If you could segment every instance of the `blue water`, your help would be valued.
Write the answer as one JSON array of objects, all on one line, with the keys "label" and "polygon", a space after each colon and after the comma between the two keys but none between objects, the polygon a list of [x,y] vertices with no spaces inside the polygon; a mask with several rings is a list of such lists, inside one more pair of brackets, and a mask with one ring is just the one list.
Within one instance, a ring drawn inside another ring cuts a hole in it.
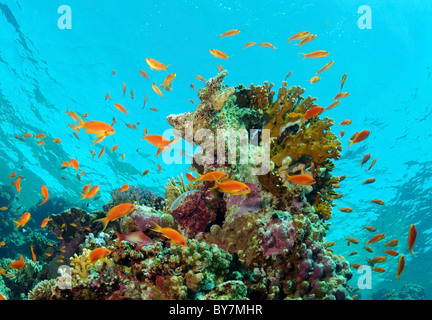
[{"label": "blue water", "polygon": [[[337,135],[342,128],[337,124],[346,119],[353,120],[342,140],[343,156],[336,164],[335,175],[348,175],[340,190],[345,196],[337,201],[339,207],[350,206],[355,211],[345,214],[334,209],[327,241],[335,241],[334,251],[346,257],[352,263],[365,263],[363,244],[371,235],[361,225],[371,225],[388,235],[385,240],[399,239],[399,250],[405,253],[409,225],[415,224],[419,233],[416,244],[416,256],[407,253],[405,271],[400,281],[395,281],[397,258],[390,257],[386,274],[373,273],[373,289],[361,291],[361,298],[366,299],[378,290],[398,291],[404,284],[416,283],[424,286],[428,297],[432,297],[431,247],[432,217],[431,211],[432,175],[430,118],[432,114],[431,90],[432,54],[431,33],[432,4],[428,1],[368,1],[372,14],[372,29],[360,29],[358,8],[365,3],[361,1],[190,1],[122,1],[112,2],[74,0],[67,3],[72,11],[72,29],[58,29],[58,1],[33,2],[0,0],[0,181],[10,186],[8,175],[15,171],[24,177],[19,204],[29,207],[40,201],[40,184],[49,185],[50,193],[78,204],[83,183],[76,178],[73,170],[59,170],[62,162],[76,157],[85,173],[83,181],[101,186],[100,199],[91,202],[90,209],[98,209],[110,199],[110,192],[124,184],[142,184],[163,196],[166,179],[181,173],[187,164],[164,165],[160,174],[156,168],[161,159],[155,157],[156,150],[141,140],[144,126],[157,135],[171,128],[165,119],[168,114],[195,110],[189,99],[199,100],[190,83],[201,89],[204,83],[194,79],[197,74],[207,79],[216,75],[218,63],[228,70],[227,85],[273,82],[277,89],[288,72],[293,71],[287,84],[306,87],[305,95],[316,96],[318,105],[327,106],[339,90],[341,75],[348,74],[344,89],[351,94],[336,108],[325,113],[337,122],[332,129]],[[106,139],[107,151],[101,159],[97,159],[102,144],[91,146],[91,138],[82,132],[76,140],[67,124],[74,122],[65,112],[67,108],[80,114],[88,112],[89,118],[111,123],[112,117],[116,117],[116,134]],[[177,73],[172,89],[162,99],[153,92],[150,84],[162,82],[167,73],[151,71],[145,61],[146,56],[170,65],[168,71]],[[300,49],[285,39],[302,30],[318,34],[317,38]],[[34,140],[20,141],[13,136],[27,132],[47,134],[46,146],[38,146]],[[371,133],[365,142],[347,149],[347,140],[354,132],[369,129]],[[329,60],[336,61],[331,69],[322,73],[322,80],[312,85],[307,81]],[[325,49],[331,53],[326,59],[304,59],[299,53]],[[250,41],[271,42],[277,49],[255,47],[242,49]],[[222,50],[230,56],[228,60],[215,59],[208,51],[213,48]],[[234,28],[242,30],[240,34],[220,40],[219,34]],[[113,107],[113,101],[121,103],[132,113],[124,115]],[[345,236],[359,238],[360,244],[347,247]],[[362,169],[359,163],[366,152],[373,157]],[[378,179],[374,184],[364,186],[361,182],[370,177]],[[369,202],[376,197],[385,201],[384,207]],[[378,159],[373,169],[365,172],[374,156]],[[151,79],[147,80],[137,72],[141,69],[149,73]],[[139,122],[138,130],[129,129],[125,124]],[[349,284],[356,288],[359,275],[355,274]],[[119,149],[112,153],[107,149],[119,144]],[[58,145],[50,142],[56,137],[63,141]],[[151,171],[146,177],[140,177],[145,168]],[[96,150],[96,160],[92,160],[90,149]],[[122,92],[123,81],[127,86],[126,97]],[[359,251],[358,256],[347,256],[353,250]],[[135,99],[129,98],[130,89],[134,89]],[[143,100],[148,93],[148,100],[143,110]],[[381,242],[374,248],[384,251]],[[108,91],[112,101],[104,101]],[[33,217],[38,222],[44,217]]]}]

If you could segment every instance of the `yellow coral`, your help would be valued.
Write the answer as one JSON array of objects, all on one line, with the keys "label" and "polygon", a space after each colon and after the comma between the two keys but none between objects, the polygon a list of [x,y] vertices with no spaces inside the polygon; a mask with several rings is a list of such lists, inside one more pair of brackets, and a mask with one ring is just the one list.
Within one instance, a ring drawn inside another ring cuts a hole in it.
[{"label": "yellow coral", "polygon": [[93,262],[90,261],[90,256],[91,250],[84,247],[83,252],[79,257],[77,254],[70,258],[71,271],[72,277],[72,282],[76,284],[80,282],[88,282],[88,270],[94,267],[100,268],[105,266],[109,268],[112,264],[111,259],[106,256],[102,257],[97,260]]}]

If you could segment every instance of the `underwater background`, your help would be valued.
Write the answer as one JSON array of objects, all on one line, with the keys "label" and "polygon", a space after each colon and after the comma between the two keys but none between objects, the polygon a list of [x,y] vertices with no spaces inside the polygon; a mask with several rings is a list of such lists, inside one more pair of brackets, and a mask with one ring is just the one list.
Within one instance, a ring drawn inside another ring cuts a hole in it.
[{"label": "underwater background", "polygon": [[[384,242],[399,239],[396,249],[405,256],[405,268],[400,279],[395,279],[399,257],[388,256],[388,260],[378,266],[386,268],[386,273],[372,272],[372,288],[348,291],[358,299],[430,299],[432,295],[431,251],[432,247],[432,165],[430,119],[432,112],[431,92],[432,28],[432,4],[428,1],[368,1],[372,19],[370,30],[359,27],[361,1],[157,1],[72,1],[63,3],[71,8],[72,29],[60,29],[58,22],[64,12],[58,12],[59,3],[51,0],[41,3],[0,0],[0,180],[1,184],[0,207],[6,207],[0,214],[0,258],[3,269],[22,255],[30,266],[32,257],[30,246],[35,241],[39,243],[36,254],[40,259],[33,268],[35,283],[17,274],[23,270],[12,270],[13,276],[0,275],[0,293],[8,299],[24,299],[39,281],[55,278],[56,272],[43,266],[58,263],[46,258],[52,252],[44,250],[52,243],[57,255],[61,255],[62,243],[58,239],[64,228],[41,229],[40,224],[45,218],[74,208],[88,212],[105,211],[96,217],[104,217],[115,190],[126,184],[147,200],[145,204],[161,211],[167,180],[190,171],[185,155],[176,155],[177,163],[164,163],[161,156],[155,157],[157,148],[142,140],[144,128],[153,134],[161,135],[172,127],[165,119],[171,114],[194,112],[200,100],[196,92],[206,84],[196,79],[197,74],[209,80],[219,73],[217,63],[229,72],[222,81],[228,86],[273,83],[276,94],[285,79],[289,86],[305,87],[304,97],[317,97],[316,105],[329,106],[341,87],[341,76],[348,74],[342,90],[350,93],[337,107],[320,116],[335,119],[331,130],[341,142],[341,156],[332,172],[334,176],[347,175],[337,191],[345,196],[335,200],[325,237],[325,242],[336,242],[330,249],[351,264],[367,264],[365,260],[384,253]],[[77,123],[66,113],[67,109],[110,124],[115,116],[115,134],[106,138],[104,142],[93,145],[94,137],[81,130],[78,139],[68,124]],[[362,249],[373,234],[362,226],[372,226],[387,236],[384,240],[372,245],[377,254],[371,254]],[[176,73],[171,89],[161,99],[152,88],[152,83],[161,84],[170,71]],[[309,31],[318,37],[300,48],[286,39],[301,31]],[[81,200],[81,191],[88,182],[99,187],[99,194],[91,200]],[[407,253],[408,230],[413,223],[419,231],[413,253]],[[350,135],[366,129],[371,132],[367,139],[347,149]],[[170,65],[167,71],[150,70],[146,61],[147,56]],[[331,55],[318,59],[304,59],[300,53],[326,49]],[[360,274],[353,268],[345,286],[357,288]],[[14,229],[16,221],[28,210],[32,219],[22,228]],[[335,64],[320,75],[321,80],[315,83],[308,82],[331,59]],[[79,160],[80,171],[70,168],[62,169],[62,163],[72,158]],[[22,137],[24,133],[45,134],[45,145],[36,144],[39,139]],[[49,187],[49,200],[40,207],[41,185]],[[217,59],[208,50],[217,49],[227,53],[229,59]],[[20,195],[11,183],[19,176],[23,177]],[[240,34],[221,38],[220,34],[232,29],[240,29]],[[127,115],[114,108],[115,101],[130,111]],[[347,246],[346,236],[356,238],[360,243]],[[366,153],[372,154],[368,163],[359,165]],[[370,199],[382,199],[385,205],[373,204]],[[371,184],[361,183],[372,176],[377,181]],[[244,50],[244,45],[252,40],[258,43]],[[276,49],[258,46],[269,41]],[[338,124],[347,119],[353,121],[348,127]],[[146,71],[151,79],[144,78],[137,70]],[[339,212],[342,207],[352,207],[352,212]],[[185,298],[180,296],[165,294],[162,298]],[[374,157],[377,163],[365,173]],[[99,226],[89,218],[88,227]],[[124,82],[128,87],[125,95],[121,89]],[[105,144],[105,155],[97,158]],[[341,130],[347,131],[343,138],[338,138]],[[113,152],[109,151],[114,144],[120,147]],[[242,294],[251,299],[262,296]],[[55,137],[61,139],[61,143],[52,142]],[[183,139],[178,145],[187,148]],[[112,100],[104,98],[109,91]],[[137,124],[136,130],[126,124]],[[8,177],[16,171],[16,178]],[[95,157],[88,151],[95,150]]]}]

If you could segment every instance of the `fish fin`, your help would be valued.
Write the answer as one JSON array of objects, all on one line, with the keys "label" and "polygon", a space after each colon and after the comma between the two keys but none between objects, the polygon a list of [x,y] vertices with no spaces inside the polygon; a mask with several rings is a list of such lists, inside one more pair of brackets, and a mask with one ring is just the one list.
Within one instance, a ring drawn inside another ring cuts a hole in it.
[{"label": "fish fin", "polygon": [[80,116],[78,115],[77,115],[79,122],[79,124],[75,125],[70,125],[70,126],[74,131],[79,132],[80,132],[79,129],[83,127],[84,123],[84,122]]},{"label": "fish fin", "polygon": [[104,225],[104,229],[103,227],[102,232],[105,230],[109,221],[106,217],[104,218],[98,219],[93,221],[94,224],[94,222],[98,222],[98,221],[103,223]]},{"label": "fish fin", "polygon": [[138,250],[142,250],[140,249],[145,245],[140,245],[136,247],[135,250],[140,251]]},{"label": "fish fin", "polygon": [[168,64],[168,66],[167,64],[163,70],[166,71],[166,67],[167,69],[169,65],[170,66],[172,64]]},{"label": "fish fin", "polygon": [[409,249],[408,248],[407,253],[410,252],[412,252],[414,255],[415,257],[415,254],[413,250],[414,249]]},{"label": "fish fin", "polygon": [[161,232],[161,230],[162,228],[156,223],[152,221],[149,222],[153,223],[156,227],[156,229],[151,229],[150,227],[150,230],[157,232]]},{"label": "fish fin", "polygon": [[16,224],[15,229],[16,230],[20,225],[21,224],[17,221],[12,221]]},{"label": "fish fin", "polygon": [[348,148],[352,145],[354,144],[354,140],[347,139],[349,142],[350,140],[350,143],[347,148]]},{"label": "fish fin", "polygon": [[303,60],[307,58],[307,54],[303,53],[299,53],[303,55],[304,55]]},{"label": "fish fin", "polygon": [[197,172],[196,173],[198,177],[197,178],[196,177],[194,181],[198,181],[202,180],[202,175]]},{"label": "fish fin", "polygon": [[147,129],[145,126],[144,131],[144,137],[140,140],[146,140],[147,138]]},{"label": "fish fin", "polygon": [[120,242],[124,240],[125,240],[126,237],[118,232],[114,230],[114,231],[116,234],[118,238],[118,241],[116,242]]}]

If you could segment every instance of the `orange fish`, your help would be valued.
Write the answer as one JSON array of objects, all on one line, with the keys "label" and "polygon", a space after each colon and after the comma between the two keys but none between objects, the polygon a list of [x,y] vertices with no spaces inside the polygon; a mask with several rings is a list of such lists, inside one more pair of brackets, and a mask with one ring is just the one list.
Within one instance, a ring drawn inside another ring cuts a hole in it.
[{"label": "orange fish", "polygon": [[368,241],[366,242],[368,245],[368,246],[373,243],[375,243],[385,238],[386,236],[387,235],[380,233],[382,234],[378,234],[374,236]]},{"label": "orange fish", "polygon": [[123,94],[125,97],[126,89],[127,88],[125,83],[123,82],[122,86],[123,90]]},{"label": "orange fish", "polygon": [[326,110],[330,110],[338,106],[341,102],[342,101],[339,100],[335,101],[329,105],[329,106],[324,109]]},{"label": "orange fish", "polygon": [[324,65],[324,67],[317,72],[316,75],[317,75],[325,71],[330,69],[334,63],[334,60],[331,61]]},{"label": "orange fish", "polygon": [[377,159],[378,158],[374,158],[371,164],[368,169],[365,170],[365,172],[369,171],[374,165],[376,163]]},{"label": "orange fish", "polygon": [[383,200],[377,199],[371,199],[371,202],[381,205],[384,205],[385,204]]},{"label": "orange fish", "polygon": [[31,215],[30,212],[24,212],[18,221],[13,221],[15,224],[15,230],[19,227],[24,227],[27,222],[31,219]]},{"label": "orange fish", "polygon": [[[94,134],[97,138],[105,137],[114,134],[115,132],[114,128],[111,126],[103,122],[99,121],[90,121],[84,122],[78,115],[79,124],[75,125],[70,125],[72,129],[78,132],[79,132],[80,128],[81,128],[85,129],[86,133],[90,134]],[[100,142],[103,140],[99,141]]]},{"label": "orange fish", "polygon": [[364,184],[370,184],[376,181],[376,179],[374,178],[369,178],[364,181],[361,182]]},{"label": "orange fish", "polygon": [[289,114],[288,116],[301,116],[302,121],[308,120],[315,117],[319,116],[325,110],[324,108],[319,106],[314,106],[316,107],[313,107],[308,110],[303,114],[294,113],[294,112]]},{"label": "orange fish", "polygon": [[358,252],[356,251],[354,251],[349,254],[347,255],[352,256],[358,254]]},{"label": "orange fish", "polygon": [[341,130],[340,134],[339,135],[340,139],[341,138],[345,135],[345,130]]},{"label": "orange fish", "polygon": [[349,237],[345,237],[345,239],[348,241],[347,244],[349,247],[350,243],[358,244],[358,240],[354,239],[356,238]]},{"label": "orange fish", "polygon": [[86,184],[88,185],[85,185],[82,191],[82,195],[86,195],[89,191],[90,187],[90,183]]},{"label": "orange fish", "polygon": [[311,177],[311,176],[303,174],[298,174],[300,175],[287,176],[284,182],[288,181],[301,185],[311,185],[316,183],[316,180]]},{"label": "orange fish", "polygon": [[126,110],[124,106],[118,103],[115,103],[114,105],[116,109],[126,114],[126,115],[130,112]]},{"label": "orange fish", "polygon": [[347,74],[346,72],[342,77],[341,80],[341,86],[339,91],[342,91],[342,89],[346,80]]},{"label": "orange fish", "polygon": [[154,59],[150,58],[147,58],[145,59],[151,70],[155,69],[155,70],[159,71],[163,70],[166,71],[166,68],[170,65],[165,65]]},{"label": "orange fish", "polygon": [[38,141],[37,144],[40,145],[45,145],[45,142],[43,141]]},{"label": "orange fish", "polygon": [[195,89],[195,87],[193,83],[191,83],[190,85],[190,89],[191,87],[194,91]]},{"label": "orange fish", "polygon": [[16,270],[20,270],[24,269],[25,265],[25,264],[22,254],[19,259],[20,260],[13,261],[15,262],[10,261],[8,268],[11,268]]},{"label": "orange fish", "polygon": [[153,243],[153,241],[148,237],[140,230],[139,231],[133,232],[123,235],[116,231],[115,232],[118,238],[118,242],[125,241],[136,244],[138,244],[138,246],[134,249],[136,250],[140,250],[144,245],[148,245]]},{"label": "orange fish", "polygon": [[223,52],[219,50],[215,49],[211,49],[209,50],[212,55],[217,58],[226,59],[228,59],[228,56]]},{"label": "orange fish", "polygon": [[45,138],[47,136],[45,134],[41,133],[42,134],[38,134],[34,135],[34,138],[41,139]]},{"label": "orange fish", "polygon": [[314,40],[317,36],[317,34],[310,34],[302,38],[302,39],[299,43],[295,44],[300,46],[298,47],[301,48],[301,46]]},{"label": "orange fish", "polygon": [[159,164],[157,165],[159,173],[161,173],[162,169],[161,165]]},{"label": "orange fish", "polygon": [[70,164],[77,172],[79,169],[79,163],[76,159],[72,158],[71,160],[70,158]]},{"label": "orange fish", "polygon": [[371,232],[375,232],[376,230],[374,227],[370,226],[363,226],[363,228]]},{"label": "orange fish", "polygon": [[393,250],[385,250],[384,252],[389,255],[392,256],[398,256],[399,254],[397,251]]},{"label": "orange fish", "polygon": [[148,98],[148,94],[147,94],[144,99],[143,106],[143,110],[145,108],[146,102]]},{"label": "orange fish", "polygon": [[126,184],[124,185],[120,188],[120,192],[124,192],[128,190],[129,189],[129,185]]},{"label": "orange fish", "polygon": [[170,85],[171,85],[172,81],[175,79],[176,75],[176,73],[171,73],[169,74],[168,74],[161,85],[163,85],[164,90],[166,90],[166,87]]},{"label": "orange fish", "polygon": [[221,72],[225,69],[221,66],[222,65],[217,64],[218,71]]},{"label": "orange fish", "polygon": [[36,256],[34,252],[33,244],[31,244],[30,249],[31,249],[32,257],[33,260],[36,264]]},{"label": "orange fish", "polygon": [[130,96],[131,94],[131,99],[134,99],[134,92],[131,88],[131,91]]},{"label": "orange fish", "polygon": [[351,94],[347,92],[341,92],[337,94],[333,99],[334,100],[338,100],[349,96]]},{"label": "orange fish", "polygon": [[321,78],[319,76],[315,76],[313,77],[309,80],[308,81],[312,84],[317,82],[320,81]]},{"label": "orange fish", "polygon": [[118,145],[114,145],[111,149],[111,153],[114,151],[118,149]]},{"label": "orange fish", "polygon": [[110,99],[108,100],[112,100],[112,99],[109,92],[105,95],[105,100]]},{"label": "orange fish", "polygon": [[147,169],[142,173],[141,177],[142,177],[148,174],[150,170],[148,169]]},{"label": "orange fish", "polygon": [[411,224],[410,229],[409,227],[408,238],[408,248],[407,252],[412,252],[415,256],[414,250],[413,252],[413,247],[415,243],[417,235],[417,230],[414,224]]},{"label": "orange fish", "polygon": [[371,155],[372,154],[369,153],[365,154],[362,160],[359,164],[361,164],[361,168],[365,162],[366,163],[369,159],[370,159]]},{"label": "orange fish", "polygon": [[373,251],[372,248],[368,247],[364,247],[364,249],[370,253],[374,252]]},{"label": "orange fish", "polygon": [[287,39],[288,41],[289,42],[293,40],[297,40],[302,39],[310,34],[310,32],[306,31],[302,31],[297,33],[291,37]]},{"label": "orange fish", "polygon": [[141,74],[144,78],[149,79],[150,78],[146,72],[142,70],[139,70],[140,76]]},{"label": "orange fish", "polygon": [[152,88],[156,94],[157,93],[162,99],[164,96],[161,91],[156,85],[156,82],[153,82],[152,87]]},{"label": "orange fish", "polygon": [[14,178],[15,177],[17,172],[16,171],[11,174],[7,176],[10,178]]},{"label": "orange fish", "polygon": [[14,185],[18,192],[18,194],[20,194],[21,188],[20,183],[21,185],[21,177],[18,177],[16,181],[12,181],[12,185]]},{"label": "orange fish", "polygon": [[56,138],[52,141],[58,144],[62,143],[61,142],[61,139],[57,138]]},{"label": "orange fish", "polygon": [[93,250],[92,250],[90,254],[90,263],[92,263],[96,261],[101,258],[105,257],[111,253],[111,250],[104,248],[97,248]]},{"label": "orange fish", "polygon": [[382,263],[388,260],[388,258],[384,256],[380,256],[376,257],[372,259],[370,259],[366,258],[366,259],[368,263],[368,264],[373,265],[377,263]]},{"label": "orange fish", "polygon": [[222,34],[218,34],[221,36],[221,40],[224,37],[237,35],[238,34],[240,33],[240,30],[236,29],[232,29],[232,30],[227,31]]},{"label": "orange fish", "polygon": [[380,273],[384,273],[385,271],[385,269],[380,267],[375,267],[377,268],[372,268],[373,271]]},{"label": "orange fish", "polygon": [[75,121],[77,121],[78,117],[78,115],[74,112],[69,111],[68,107],[67,110],[65,113],[66,113]]},{"label": "orange fish", "polygon": [[46,218],[42,221],[41,226],[42,229],[46,227],[49,221],[53,220],[48,217]]},{"label": "orange fish", "polygon": [[194,181],[198,181],[202,180],[205,181],[214,181],[215,179],[219,181],[223,180],[227,178],[228,178],[228,174],[224,172],[220,171],[213,171],[202,175],[198,173],[196,173],[198,177],[195,179],[194,180]]},{"label": "orange fish", "polygon": [[343,207],[339,209],[339,211],[347,213],[349,213],[353,211],[353,209],[348,207]]},{"label": "orange fish", "polygon": [[194,100],[192,99],[187,100],[192,103],[193,104],[194,104]]},{"label": "orange fish", "polygon": [[95,150],[89,150],[89,151],[92,155],[92,159],[94,159],[95,155],[96,155],[94,151]]},{"label": "orange fish", "polygon": [[124,203],[119,205],[118,205],[109,210],[108,215],[104,218],[98,219],[93,222],[102,221],[104,225],[103,231],[105,230],[107,226],[110,221],[113,221],[126,216],[133,212],[135,209],[135,205],[130,203]]},{"label": "orange fish", "polygon": [[151,144],[158,147],[159,148],[163,147],[161,148],[169,147],[170,143],[170,141],[162,136],[158,135],[147,135],[147,128],[144,128],[144,137],[140,140],[145,140]]},{"label": "orange fish", "polygon": [[345,120],[341,122],[340,125],[340,126],[345,125],[349,125],[353,122],[350,120]]},{"label": "orange fish", "polygon": [[158,109],[153,107],[151,107],[150,110],[156,112],[158,111]]},{"label": "orange fish", "polygon": [[8,210],[8,207],[4,206],[0,208],[1,211],[5,211]]},{"label": "orange fish", "polygon": [[149,222],[153,223],[156,227],[156,229],[149,229],[151,230],[160,233],[165,237],[169,239],[170,239],[170,243],[178,245],[183,247],[187,246],[186,241],[183,237],[177,230],[167,227],[162,228],[156,223],[152,221]]},{"label": "orange fish", "polygon": [[206,82],[205,78],[204,78],[200,75],[196,75],[195,78],[200,81]]},{"label": "orange fish", "polygon": [[1,247],[5,245],[5,242],[0,242],[0,247]]},{"label": "orange fish", "polygon": [[81,200],[85,199],[89,199],[89,200],[93,198],[99,191],[99,186],[93,186],[86,194],[82,194],[82,196]]},{"label": "orange fish", "polygon": [[260,43],[259,46],[262,47],[268,47],[272,49],[273,50],[277,48],[275,47],[270,43],[268,42],[262,42],[264,43]]},{"label": "orange fish", "polygon": [[114,69],[112,72],[112,75],[115,75],[116,73],[116,71]]},{"label": "orange fish", "polygon": [[48,188],[44,185],[42,185],[41,188],[41,194],[43,198],[43,201],[38,205],[40,206],[44,204],[45,204],[49,197],[49,195]]},{"label": "orange fish", "polygon": [[401,275],[404,269],[405,263],[405,259],[403,255],[401,255],[398,261],[397,271],[397,275],[396,275],[395,279],[398,278],[400,279],[400,275]]},{"label": "orange fish", "polygon": [[123,162],[125,158],[125,154],[123,152],[122,154],[122,162]]},{"label": "orange fish", "polygon": [[98,158],[101,158],[104,154],[105,150],[105,146],[104,146],[101,151],[99,155],[98,154]]},{"label": "orange fish", "polygon": [[327,248],[331,247],[335,245],[335,242],[327,242],[326,245]]},{"label": "orange fish", "polygon": [[304,58],[302,59],[311,58],[321,58],[325,57],[329,55],[329,52],[322,50],[316,50],[318,51],[314,51],[307,54],[301,53],[300,54],[304,55]]},{"label": "orange fish", "polygon": [[244,49],[254,46],[256,43],[257,42],[250,42],[246,44],[245,45],[243,48]]},{"label": "orange fish", "polygon": [[398,241],[399,240],[395,239],[393,240],[392,240],[384,244],[385,246],[390,247],[394,247],[398,245]]},{"label": "orange fish", "polygon": [[243,183],[239,181],[231,180],[224,180],[220,182],[215,178],[214,180],[215,182],[214,186],[209,189],[218,189],[220,192],[227,193],[231,194],[232,196],[239,195],[245,195],[250,193],[251,192],[250,187]]},{"label": "orange fish", "polygon": [[28,133],[24,133],[26,134],[22,134],[23,137],[28,138],[32,137],[32,134]]},{"label": "orange fish", "polygon": [[368,130],[364,130],[358,134],[353,140],[347,140],[351,142],[350,143],[348,146],[348,148],[352,145],[360,142],[364,140],[369,136],[370,132]]}]

